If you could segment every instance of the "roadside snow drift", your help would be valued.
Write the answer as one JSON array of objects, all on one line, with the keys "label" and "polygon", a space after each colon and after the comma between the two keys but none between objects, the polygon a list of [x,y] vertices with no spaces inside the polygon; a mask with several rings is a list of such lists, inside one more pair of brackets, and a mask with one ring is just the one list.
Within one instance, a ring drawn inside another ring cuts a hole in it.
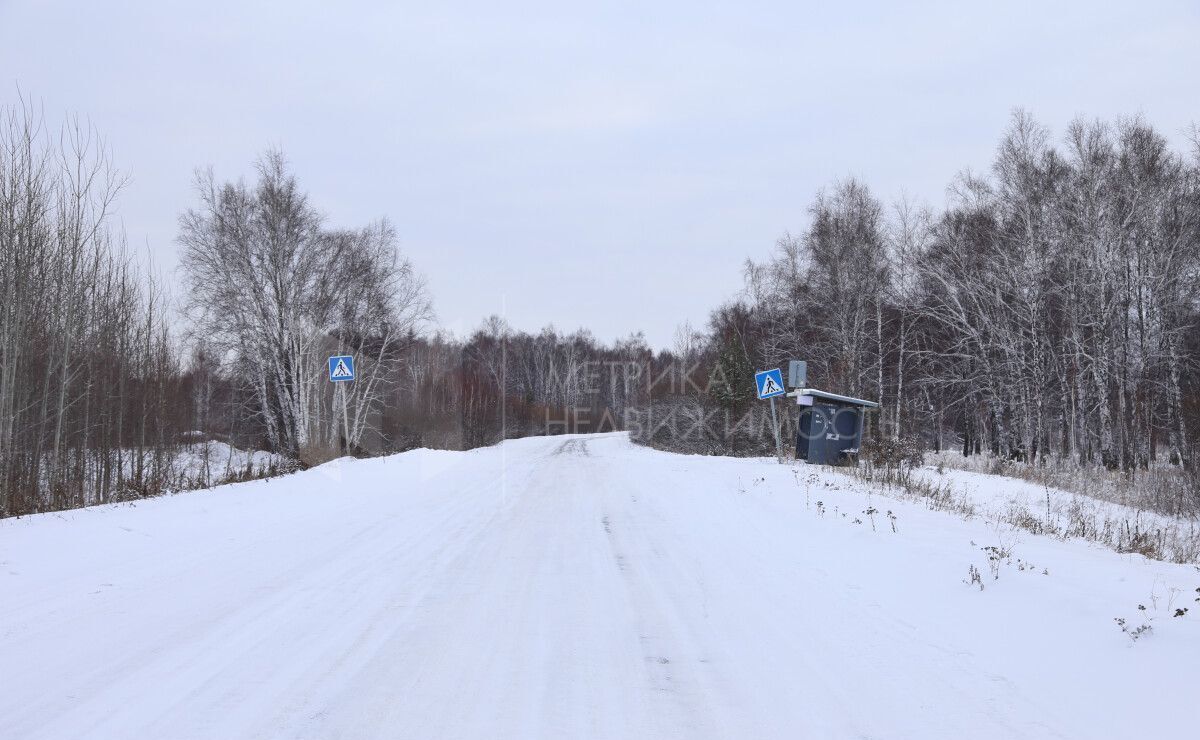
[{"label": "roadside snow drift", "polygon": [[1187,737],[1200,729],[1200,570],[1029,535],[882,497],[833,472],[766,461],[677,456],[639,448],[617,435],[525,439],[471,452],[416,451],[383,459],[335,462],[298,475],[119,505],[0,522],[0,736],[7,738],[838,738]]}]

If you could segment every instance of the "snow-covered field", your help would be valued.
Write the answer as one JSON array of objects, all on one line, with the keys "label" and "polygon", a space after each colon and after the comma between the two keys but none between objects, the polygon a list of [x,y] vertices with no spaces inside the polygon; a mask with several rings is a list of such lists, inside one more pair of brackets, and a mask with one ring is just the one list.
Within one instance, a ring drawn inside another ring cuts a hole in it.
[{"label": "snow-covered field", "polygon": [[931,465],[914,471],[915,477],[938,486],[943,486],[972,505],[980,517],[994,522],[1029,522],[1036,532],[1050,531],[1070,537],[1079,537],[1106,544],[1115,549],[1139,551],[1135,545],[1140,541],[1162,559],[1183,563],[1200,563],[1200,522],[1195,518],[1175,517],[1100,498],[1081,495],[1013,478],[971,471],[946,468],[939,471]]},{"label": "snow-covered field", "polygon": [[[623,434],[525,439],[471,452],[416,451],[375,460],[340,460],[301,474],[113,506],[0,521],[0,738],[314,738],[834,738],[1189,737],[1200,731],[1200,570],[1076,542],[1040,537],[870,494],[841,474],[756,460],[678,456],[633,446]],[[1134,642],[1113,620],[1153,629]],[[980,572],[983,586],[966,583],[971,565]],[[989,546],[1010,552],[989,565]]]}]

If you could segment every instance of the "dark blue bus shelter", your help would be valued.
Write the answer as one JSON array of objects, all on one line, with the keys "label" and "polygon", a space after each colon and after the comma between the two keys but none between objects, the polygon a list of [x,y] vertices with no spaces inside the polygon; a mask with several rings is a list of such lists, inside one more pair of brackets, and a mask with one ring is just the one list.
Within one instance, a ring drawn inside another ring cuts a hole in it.
[{"label": "dark blue bus shelter", "polygon": [[787,394],[797,398],[797,403],[804,408],[800,414],[796,439],[796,458],[814,464],[836,465],[843,463],[860,449],[865,412],[880,408],[879,403],[808,388],[802,388]]}]

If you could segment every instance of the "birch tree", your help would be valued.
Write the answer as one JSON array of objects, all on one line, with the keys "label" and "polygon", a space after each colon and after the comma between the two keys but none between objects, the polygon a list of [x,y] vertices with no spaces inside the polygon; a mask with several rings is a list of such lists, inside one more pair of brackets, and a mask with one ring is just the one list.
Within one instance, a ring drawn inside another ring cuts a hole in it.
[{"label": "birch tree", "polygon": [[[295,458],[323,459],[332,448],[357,448],[383,400],[384,367],[395,360],[395,350],[430,314],[423,284],[408,262],[399,257],[392,228],[384,221],[359,230],[328,231],[324,217],[310,204],[280,152],[269,152],[257,162],[257,183],[217,183],[211,171],[197,173],[196,188],[200,205],[181,216],[179,241],[190,298],[188,309],[193,322],[251,382],[271,448]],[[335,391],[325,384],[326,356],[347,351],[361,357],[361,380]]]}]

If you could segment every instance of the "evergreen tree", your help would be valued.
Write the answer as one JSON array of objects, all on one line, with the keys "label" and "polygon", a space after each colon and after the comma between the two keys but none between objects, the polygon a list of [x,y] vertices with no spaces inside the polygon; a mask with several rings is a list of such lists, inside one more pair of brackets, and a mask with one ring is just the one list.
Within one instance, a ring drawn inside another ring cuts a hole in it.
[{"label": "evergreen tree", "polygon": [[711,398],[721,407],[732,411],[741,409],[757,395],[754,383],[754,372],[741,341],[734,335],[727,335],[720,349],[712,374],[712,380],[709,391]]}]

